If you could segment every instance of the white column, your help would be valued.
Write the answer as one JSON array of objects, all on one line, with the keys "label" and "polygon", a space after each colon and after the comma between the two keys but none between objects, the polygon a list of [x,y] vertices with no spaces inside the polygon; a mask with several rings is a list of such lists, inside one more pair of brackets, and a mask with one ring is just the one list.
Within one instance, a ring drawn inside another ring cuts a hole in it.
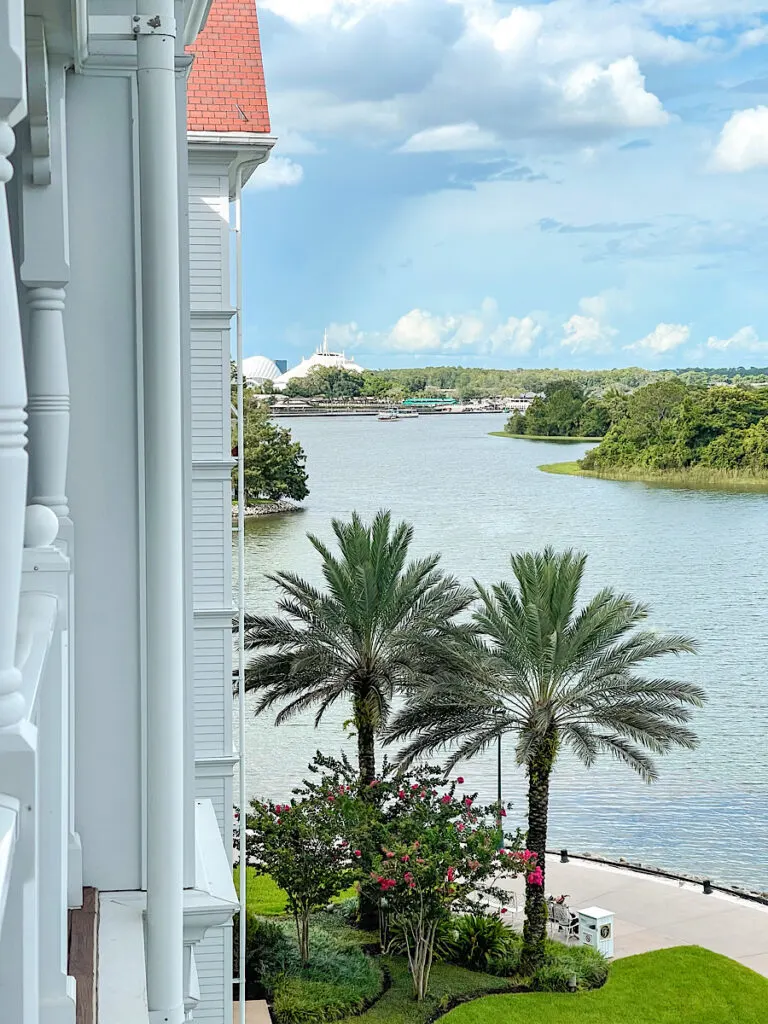
[{"label": "white column", "polygon": [[17,293],[5,186],[13,172],[8,158],[14,147],[14,134],[11,127],[23,113],[24,87],[24,56],[23,5],[17,0],[0,0],[0,368],[0,535],[0,719],[0,728],[15,725],[24,715],[24,701],[20,691],[21,677],[14,665],[21,577],[27,478],[27,457],[25,449],[26,391]]},{"label": "white column", "polygon": [[175,68],[174,0],[140,0],[135,23],[137,33],[141,239],[145,466],[147,713],[147,990],[151,1024],[182,1024],[184,1017],[183,946],[184,723],[184,594],[179,213]]},{"label": "white column", "polygon": [[[46,285],[32,286],[26,280],[29,315],[26,343],[27,365],[29,459],[29,503],[49,506],[59,517],[67,517],[69,512],[66,494],[66,475],[69,429],[69,391],[63,317],[65,302],[64,281],[52,287]],[[45,245],[44,238],[37,238],[35,243]]]}]

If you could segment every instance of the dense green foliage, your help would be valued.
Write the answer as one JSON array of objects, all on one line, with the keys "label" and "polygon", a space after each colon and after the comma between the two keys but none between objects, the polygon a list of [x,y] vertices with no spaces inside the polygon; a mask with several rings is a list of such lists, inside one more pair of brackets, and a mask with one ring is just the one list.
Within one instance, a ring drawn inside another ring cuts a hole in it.
[{"label": "dense green foliage", "polygon": [[445,1024],[596,1024],[747,1024],[764,1024],[768,1002],[768,980],[738,963],[699,947],[676,947],[619,960],[612,966],[610,981],[600,990],[575,995],[543,994],[508,995],[475,1001],[453,1011],[445,1019]]},{"label": "dense green foliage", "polygon": [[667,380],[647,385],[627,397],[624,414],[615,421],[599,446],[589,451],[580,465],[587,470],[600,470],[642,468],[665,471],[705,467],[722,470],[735,470],[758,475],[768,475],[768,388],[687,386],[679,380]]},{"label": "dense green foliage", "polygon": [[290,803],[279,804],[252,800],[246,819],[246,843],[248,863],[254,865],[257,871],[268,873],[287,894],[287,909],[294,916],[301,955],[306,962],[309,955],[309,920],[312,912],[321,909],[350,885],[357,870],[348,842],[343,841],[345,829],[345,804],[352,802],[344,786],[320,798],[292,799]]},{"label": "dense green foliage", "polygon": [[[605,752],[626,763],[649,782],[657,776],[652,754],[664,754],[677,746],[692,748],[697,738],[687,726],[692,708],[701,705],[705,696],[699,687],[668,678],[647,678],[638,671],[661,656],[695,651],[695,643],[684,637],[660,633],[644,626],[649,610],[626,595],[604,588],[580,608],[579,595],[586,564],[586,555],[549,550],[512,556],[512,578],[488,588],[476,584],[480,602],[472,617],[476,632],[467,644],[465,668],[438,682],[411,687],[405,707],[393,718],[387,740],[408,742],[400,757],[406,764],[450,747],[449,766],[482,753],[508,732],[517,736],[516,761],[526,769],[528,781],[528,848],[539,854],[542,869],[547,845],[550,776],[561,749],[567,745],[588,768]],[[524,970],[531,975],[543,964],[547,914],[543,889],[527,876]]]},{"label": "dense green foliage", "polygon": [[[249,393],[244,404],[244,468],[246,504],[253,504],[263,499],[276,500],[287,497],[300,502],[308,495],[307,476],[305,468],[306,456],[300,444],[293,441],[290,430],[276,425],[270,418],[270,407],[265,401],[259,402]],[[237,469],[233,473],[233,482],[236,494],[237,482]],[[236,444],[236,432],[233,432],[233,444]]]},{"label": "dense green foliage", "polygon": [[601,397],[589,398],[582,384],[566,381],[556,381],[546,386],[544,396],[535,398],[525,413],[516,413],[511,416],[505,428],[507,432],[518,435],[564,437],[602,437],[615,420],[623,415],[626,404],[626,396],[619,391],[611,390]]}]

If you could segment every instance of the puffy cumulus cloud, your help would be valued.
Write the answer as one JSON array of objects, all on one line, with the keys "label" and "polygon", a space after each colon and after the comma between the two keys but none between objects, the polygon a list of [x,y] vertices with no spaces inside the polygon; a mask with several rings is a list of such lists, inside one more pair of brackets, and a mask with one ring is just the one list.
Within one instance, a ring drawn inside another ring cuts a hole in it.
[{"label": "puffy cumulus cloud", "polygon": [[768,166],[768,106],[759,106],[735,112],[726,123],[722,129],[711,160],[711,168],[727,172],[743,172],[759,167]]},{"label": "puffy cumulus cloud", "polygon": [[561,346],[568,349],[574,355],[605,353],[613,348],[613,339],[618,332],[607,322],[608,310],[608,302],[604,295],[581,298],[579,305],[580,312],[572,315],[563,325],[564,336],[561,341]]},{"label": "puffy cumulus cloud", "polygon": [[246,189],[265,190],[288,186],[294,186],[300,184],[303,179],[303,167],[287,157],[273,156],[256,170],[246,185]]},{"label": "puffy cumulus cloud", "polygon": [[761,341],[754,327],[746,326],[741,328],[728,338],[722,339],[712,336],[707,339],[707,348],[710,350],[723,351],[768,352],[768,342]]},{"label": "puffy cumulus cloud", "polygon": [[661,355],[673,351],[688,341],[690,336],[690,329],[687,325],[666,323],[659,323],[648,335],[631,345],[625,346],[625,348],[643,351],[652,355]]},{"label": "puffy cumulus cloud", "polygon": [[664,64],[703,59],[697,43],[660,30],[654,17],[632,0],[552,0],[547,4],[511,6],[500,0],[267,0],[266,9],[281,20],[270,24],[270,99],[275,121],[294,131],[356,136],[372,142],[388,141],[408,151],[434,151],[435,146],[470,149],[499,139],[507,143],[526,138],[548,136],[580,145],[625,129],[661,127],[670,119],[658,96],[648,89],[643,71],[644,63]]},{"label": "puffy cumulus cloud", "polygon": [[567,76],[562,87],[566,116],[580,123],[600,122],[618,127],[651,127],[666,124],[670,119],[657,96],[645,90],[645,79],[634,57],[625,57],[603,68],[596,61],[580,65]]},{"label": "puffy cumulus cloud", "polygon": [[356,324],[333,324],[328,332],[329,340],[350,349],[361,348],[369,350],[416,354],[443,353],[447,354],[510,355],[525,355],[532,350],[544,327],[535,315],[502,317],[494,300],[486,297],[478,311],[455,314],[439,315],[420,308],[415,308],[401,316],[390,330],[381,332],[362,332]]},{"label": "puffy cumulus cloud", "polygon": [[413,135],[400,147],[400,151],[413,153],[434,152],[479,151],[497,148],[500,142],[493,133],[482,130],[475,122],[466,122],[459,124],[446,125],[420,131]]},{"label": "puffy cumulus cloud", "polygon": [[639,0],[639,5],[642,10],[657,19],[661,24],[674,26],[681,25],[693,25],[704,22],[710,27],[722,24],[726,25],[739,24],[753,16],[768,12],[768,2],[764,0]]}]

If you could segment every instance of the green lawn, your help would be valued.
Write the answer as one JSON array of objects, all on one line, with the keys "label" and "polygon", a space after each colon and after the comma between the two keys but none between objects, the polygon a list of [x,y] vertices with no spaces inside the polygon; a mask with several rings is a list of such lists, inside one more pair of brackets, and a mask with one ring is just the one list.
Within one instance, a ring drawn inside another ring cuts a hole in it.
[{"label": "green lawn", "polygon": [[678,947],[619,960],[612,966],[608,982],[603,989],[576,994],[530,994],[493,996],[459,1007],[444,1018],[445,1024],[764,1024],[768,1019],[768,980],[734,961],[698,947]]},{"label": "green lawn", "polygon": [[[260,916],[281,916],[287,914],[287,895],[270,876],[256,873],[254,868],[248,867],[247,872],[246,901],[248,912]],[[352,887],[338,896],[333,902],[355,896],[356,890]],[[234,881],[235,887],[239,895],[239,869],[237,865],[234,869]]]},{"label": "green lawn", "polygon": [[471,998],[505,990],[509,984],[502,979],[441,963],[433,964],[430,979],[430,993],[422,1003],[416,1003],[412,996],[412,984],[406,958],[381,958],[390,975],[392,985],[371,1008],[362,1014],[344,1019],[344,1024],[418,1024],[428,1024],[440,1014],[441,1009],[448,1008],[457,998]]},{"label": "green lawn", "polygon": [[575,443],[598,442],[603,439],[599,437],[565,436],[531,435],[525,435],[515,434],[504,431],[498,431],[494,432],[490,432],[489,436],[512,438],[533,441],[540,441],[556,443]]}]

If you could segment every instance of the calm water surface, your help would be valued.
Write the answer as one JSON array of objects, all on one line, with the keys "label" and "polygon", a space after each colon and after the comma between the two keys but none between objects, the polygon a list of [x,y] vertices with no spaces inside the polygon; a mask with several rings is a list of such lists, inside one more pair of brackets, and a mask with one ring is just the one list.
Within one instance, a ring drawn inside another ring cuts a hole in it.
[{"label": "calm water surface", "polygon": [[[580,457],[587,446],[528,442],[487,436],[503,426],[504,416],[455,415],[388,423],[366,418],[322,418],[291,421],[290,427],[307,452],[311,492],[304,513],[249,522],[246,549],[248,609],[272,611],[275,591],[263,574],[275,569],[289,569],[319,583],[318,559],[305,537],[307,530],[329,539],[331,516],[345,517],[354,510],[368,516],[383,506],[415,524],[414,556],[440,550],[445,568],[465,578],[491,582],[509,573],[509,553],[542,546],[575,547],[589,553],[585,593],[607,584],[651,604],[653,626],[690,634],[701,642],[701,654],[668,664],[665,670],[705,686],[711,701],[695,722],[702,741],[697,751],[674,754],[662,761],[660,782],[648,787],[623,766],[607,760],[589,772],[565,756],[555,769],[551,799],[551,845],[617,856],[768,890],[768,636],[765,600],[768,590],[768,496],[653,488],[643,485],[547,475],[536,470],[539,464]],[[355,747],[340,727],[349,709],[339,708],[316,730],[309,717],[276,729],[268,716],[247,718],[248,786],[252,796],[287,797],[318,746],[328,753]],[[524,777],[514,764],[511,740],[504,745],[504,798],[514,801],[509,823],[523,822]],[[488,803],[495,798],[495,752],[462,767],[467,781]]]}]

